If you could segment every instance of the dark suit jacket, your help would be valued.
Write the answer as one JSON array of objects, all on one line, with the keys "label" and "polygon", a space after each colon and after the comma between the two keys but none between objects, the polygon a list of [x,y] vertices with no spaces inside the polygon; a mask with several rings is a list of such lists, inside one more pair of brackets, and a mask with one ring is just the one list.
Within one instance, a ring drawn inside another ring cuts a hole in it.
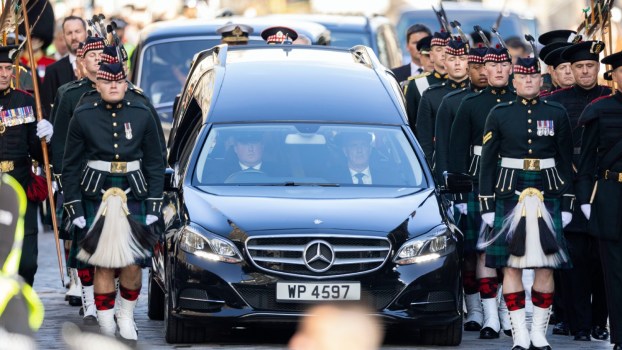
[{"label": "dark suit jacket", "polygon": [[[405,184],[401,176],[392,171],[393,170],[387,162],[383,161],[375,161],[370,163],[369,168],[370,174],[372,178],[371,185],[400,185]],[[340,173],[340,178],[339,182],[343,184],[353,184],[353,179],[351,175],[349,167],[346,165]]]},{"label": "dark suit jacket", "polygon": [[[208,162],[206,165],[206,173],[202,181],[206,183],[223,183],[229,178],[229,182],[235,183],[241,181],[256,182],[252,179],[256,179],[259,182],[264,182],[266,177],[285,177],[290,176],[279,164],[271,161],[266,161],[262,162],[260,171],[253,171],[258,174],[244,174],[237,159],[234,160],[226,160],[223,162]],[[230,177],[231,175],[239,173],[240,178]]]},{"label": "dark suit jacket", "polygon": [[44,80],[41,89],[41,96],[42,108],[45,116],[49,119],[52,104],[53,104],[59,87],[64,84],[71,81],[76,80],[76,77],[68,56],[65,57],[46,67]]},{"label": "dark suit jacket", "polygon": [[392,71],[396,77],[398,82],[401,82],[407,80],[411,75],[411,67],[409,62],[408,64],[392,69]]}]

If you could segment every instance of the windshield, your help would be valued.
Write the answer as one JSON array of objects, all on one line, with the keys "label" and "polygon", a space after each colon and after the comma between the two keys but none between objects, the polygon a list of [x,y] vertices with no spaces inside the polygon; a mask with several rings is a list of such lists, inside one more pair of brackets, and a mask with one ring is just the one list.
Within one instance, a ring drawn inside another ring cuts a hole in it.
[{"label": "windshield", "polygon": [[411,145],[399,126],[363,126],[305,123],[301,124],[256,124],[243,126],[233,125],[213,125],[202,148],[193,176],[193,185],[241,185],[312,186],[427,187],[423,171]]},{"label": "windshield", "polygon": [[[156,106],[169,103],[173,103],[176,95],[180,93],[189,71],[193,58],[196,53],[214,46],[220,44],[220,37],[215,37],[210,39],[204,38],[190,38],[193,40],[178,40],[162,42],[148,46],[142,53],[140,67],[140,80],[138,85]],[[253,44],[258,43],[265,43],[261,40],[250,40]]]},{"label": "windshield", "polygon": [[360,32],[341,32],[334,28],[331,32],[331,42],[330,46],[337,47],[341,47],[350,48],[356,45],[360,45],[371,46],[369,35],[368,33]]}]

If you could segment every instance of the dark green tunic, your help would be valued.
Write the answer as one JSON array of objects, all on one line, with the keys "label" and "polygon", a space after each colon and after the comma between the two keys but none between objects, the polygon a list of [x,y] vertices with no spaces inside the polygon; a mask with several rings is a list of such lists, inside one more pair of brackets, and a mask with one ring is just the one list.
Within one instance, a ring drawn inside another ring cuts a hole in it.
[{"label": "dark green tunic", "polygon": [[439,107],[444,97],[449,93],[468,86],[468,79],[458,82],[448,79],[447,81],[430,86],[423,94],[419,103],[416,126],[418,140],[423,150],[429,164],[433,166],[433,159],[435,148],[435,130],[436,118]]},{"label": "dark green tunic", "polygon": [[406,108],[410,127],[416,133],[415,127],[417,119],[418,106],[423,92],[430,86],[444,82],[447,78],[446,74],[441,74],[435,71],[434,71],[422,77],[417,77],[417,76],[409,78],[408,82],[405,89]]}]

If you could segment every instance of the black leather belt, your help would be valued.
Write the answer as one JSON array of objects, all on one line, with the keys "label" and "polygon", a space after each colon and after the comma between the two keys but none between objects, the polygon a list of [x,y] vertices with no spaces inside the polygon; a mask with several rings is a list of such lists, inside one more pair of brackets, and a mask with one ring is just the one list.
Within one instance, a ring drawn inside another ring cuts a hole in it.
[{"label": "black leather belt", "polygon": [[614,181],[622,183],[622,173],[618,172],[614,172],[609,170],[605,170],[603,173],[602,178],[606,180]]}]

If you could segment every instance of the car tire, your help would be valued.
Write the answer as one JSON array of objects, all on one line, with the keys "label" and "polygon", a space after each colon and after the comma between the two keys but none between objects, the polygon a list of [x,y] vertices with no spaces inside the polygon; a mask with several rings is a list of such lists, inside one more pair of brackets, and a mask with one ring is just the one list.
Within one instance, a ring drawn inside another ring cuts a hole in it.
[{"label": "car tire", "polygon": [[176,317],[173,313],[173,305],[170,293],[165,293],[166,305],[164,316],[164,323],[165,339],[168,344],[185,343],[196,343],[208,341],[212,339],[217,331],[213,328],[191,326],[191,321]]},{"label": "car tire", "polygon": [[148,317],[152,320],[163,320],[164,318],[165,297],[164,293],[158,283],[154,280],[153,276],[153,272],[150,268],[149,272],[148,289],[148,299],[147,303],[148,311]]},{"label": "car tire", "polygon": [[462,318],[459,318],[446,327],[441,329],[427,329],[421,330],[421,334],[422,342],[426,345],[449,346],[456,346],[460,345],[462,338]]}]

